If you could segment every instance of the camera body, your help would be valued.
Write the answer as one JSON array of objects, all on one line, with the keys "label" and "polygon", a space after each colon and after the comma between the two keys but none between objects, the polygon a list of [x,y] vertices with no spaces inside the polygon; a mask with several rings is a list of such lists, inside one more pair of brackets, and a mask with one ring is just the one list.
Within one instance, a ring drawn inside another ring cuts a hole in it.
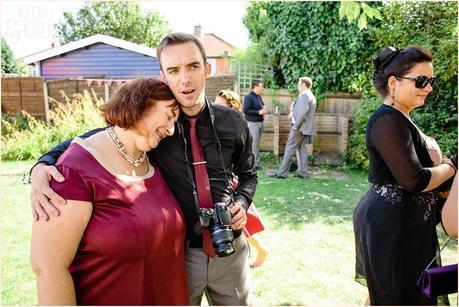
[{"label": "camera body", "polygon": [[234,238],[231,226],[232,217],[229,208],[223,203],[216,203],[213,208],[200,208],[199,217],[199,224],[204,228],[209,228],[213,246],[215,249],[215,253],[220,257],[227,257],[235,252]]}]

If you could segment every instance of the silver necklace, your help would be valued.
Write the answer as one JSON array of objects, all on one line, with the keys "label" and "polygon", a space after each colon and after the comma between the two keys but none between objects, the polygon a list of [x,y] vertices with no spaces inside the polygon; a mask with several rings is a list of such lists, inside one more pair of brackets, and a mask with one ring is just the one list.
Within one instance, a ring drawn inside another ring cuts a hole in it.
[{"label": "silver necklace", "polygon": [[112,141],[116,148],[125,159],[131,164],[135,167],[139,166],[145,161],[146,157],[146,153],[142,152],[141,156],[137,159],[134,159],[130,156],[127,153],[124,146],[119,139],[114,130],[114,126],[111,126],[106,129],[108,135],[111,141]]}]

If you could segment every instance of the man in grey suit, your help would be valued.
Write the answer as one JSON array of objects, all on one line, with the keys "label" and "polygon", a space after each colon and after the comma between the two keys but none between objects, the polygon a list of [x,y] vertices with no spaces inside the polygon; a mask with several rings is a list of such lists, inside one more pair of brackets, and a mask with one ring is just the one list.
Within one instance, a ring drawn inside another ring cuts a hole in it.
[{"label": "man in grey suit", "polygon": [[294,104],[291,116],[291,127],[287,143],[284,152],[284,156],[280,168],[277,173],[270,174],[271,177],[284,178],[288,175],[291,162],[290,159],[298,149],[298,169],[299,173],[296,177],[304,178],[308,178],[308,152],[307,145],[312,143],[312,138],[316,133],[316,121],[315,123],[316,106],[317,102],[315,97],[311,90],[312,84],[312,79],[308,77],[300,77],[298,83],[299,97]]}]

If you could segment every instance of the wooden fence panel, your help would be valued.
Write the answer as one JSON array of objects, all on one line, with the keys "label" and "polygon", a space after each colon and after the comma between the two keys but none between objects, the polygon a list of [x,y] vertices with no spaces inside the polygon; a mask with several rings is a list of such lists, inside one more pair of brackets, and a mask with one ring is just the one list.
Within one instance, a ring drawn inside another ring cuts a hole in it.
[{"label": "wooden fence panel", "polygon": [[22,109],[33,116],[45,117],[44,93],[43,88],[43,81],[41,78],[37,78],[21,77],[20,80],[21,91]]},{"label": "wooden fence panel", "polygon": [[235,75],[217,75],[215,76],[211,76],[206,80],[206,84],[205,93],[207,99],[212,102],[214,101],[217,93],[222,90],[226,89],[235,90],[236,80],[236,79]]},{"label": "wooden fence panel", "polygon": [[[100,98],[104,99],[105,95],[105,90],[103,82],[100,86],[95,82],[92,82],[90,86],[88,86],[86,81],[82,80],[78,81],[77,82],[77,93],[82,94],[86,91],[92,94],[92,91],[94,91],[96,95]],[[113,87],[113,82],[112,85]]]},{"label": "wooden fence panel", "polygon": [[47,82],[48,90],[48,97],[52,99],[50,99],[50,108],[52,109],[57,106],[53,103],[53,99],[58,102],[65,103],[65,100],[63,96],[63,92],[70,99],[77,91],[77,82],[79,81],[73,80],[53,80]]},{"label": "wooden fence panel", "polygon": [[[348,117],[337,114],[325,113],[316,113],[316,122],[317,134],[313,139],[313,145],[312,147],[314,152],[323,152],[342,153],[346,150],[348,135]],[[278,143],[279,153],[283,153],[287,142],[291,126],[288,115],[266,115],[264,123],[264,129],[260,143],[260,151],[275,151],[276,142]],[[274,117],[279,116],[279,122],[278,141],[274,137]]]},{"label": "wooden fence panel", "polygon": [[1,78],[1,96],[2,102],[1,109],[3,113],[8,114],[15,115],[20,114],[22,108],[21,104],[21,100],[20,79],[18,78]]},{"label": "wooden fence panel", "polygon": [[357,94],[352,95],[343,93],[329,93],[325,99],[318,104],[317,108],[317,112],[328,113],[340,114],[344,116],[350,117],[352,116],[351,112],[353,105],[360,103],[360,96]]},{"label": "wooden fence panel", "polygon": [[2,100],[2,113],[13,115],[20,115],[22,110],[25,111],[33,116],[44,117],[45,115],[44,97],[43,86],[43,80],[39,77],[8,77],[1,79],[2,87],[2,92],[1,96]]}]

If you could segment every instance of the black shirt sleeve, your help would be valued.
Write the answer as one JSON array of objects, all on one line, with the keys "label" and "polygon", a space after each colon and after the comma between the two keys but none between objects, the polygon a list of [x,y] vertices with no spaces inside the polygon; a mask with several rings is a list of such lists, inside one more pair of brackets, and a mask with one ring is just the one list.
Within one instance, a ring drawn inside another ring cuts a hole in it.
[{"label": "black shirt sleeve", "polygon": [[239,182],[235,194],[235,201],[240,201],[244,204],[246,209],[247,209],[252,202],[253,197],[255,193],[258,179],[254,161],[254,156],[252,152],[252,138],[246,121],[241,117],[238,123],[239,128],[241,132],[241,136],[234,155],[233,157],[234,169],[234,173],[239,177]]},{"label": "black shirt sleeve", "polygon": [[378,117],[370,128],[370,133],[369,137],[371,141],[371,145],[381,157],[383,161],[387,166],[398,184],[407,190],[414,193],[423,191],[428,186],[431,176],[431,172],[426,168],[422,167],[415,149],[411,132],[406,123],[399,115],[392,113],[388,113]]}]

